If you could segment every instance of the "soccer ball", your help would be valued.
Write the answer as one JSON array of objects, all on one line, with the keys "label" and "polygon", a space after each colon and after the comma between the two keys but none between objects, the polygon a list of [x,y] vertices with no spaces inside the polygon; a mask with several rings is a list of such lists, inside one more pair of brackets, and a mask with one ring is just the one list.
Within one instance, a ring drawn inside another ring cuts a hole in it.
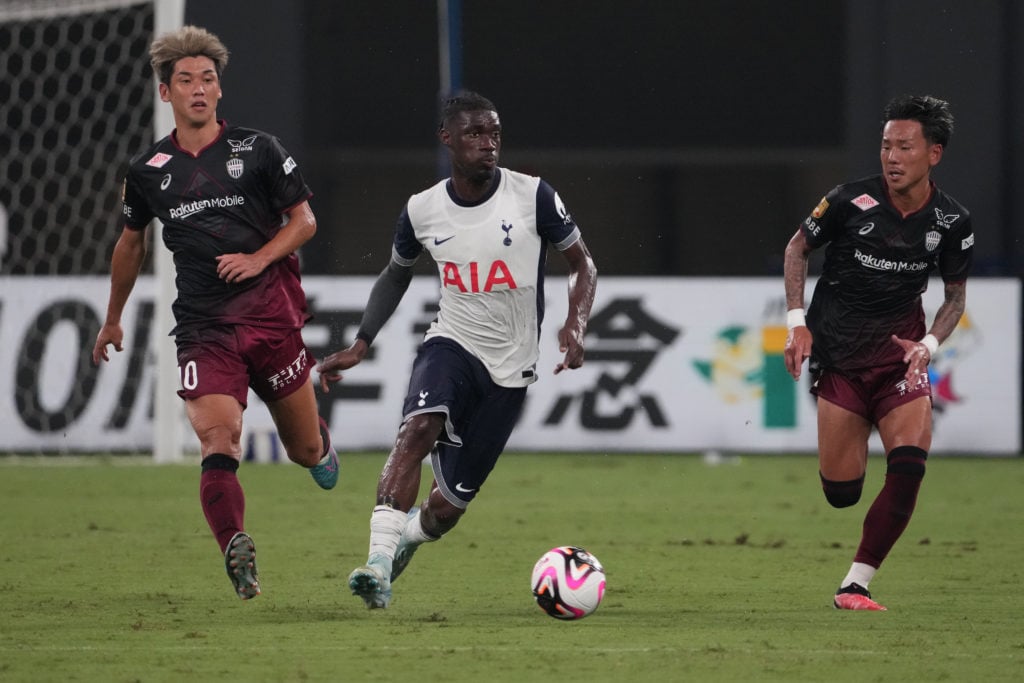
[{"label": "soccer ball", "polygon": [[536,563],[533,569],[531,583],[533,595],[540,608],[549,615],[558,619],[569,620],[581,619],[594,612],[602,601],[605,591],[606,579],[603,567],[596,557],[582,548],[573,546],[560,546],[547,551]]}]

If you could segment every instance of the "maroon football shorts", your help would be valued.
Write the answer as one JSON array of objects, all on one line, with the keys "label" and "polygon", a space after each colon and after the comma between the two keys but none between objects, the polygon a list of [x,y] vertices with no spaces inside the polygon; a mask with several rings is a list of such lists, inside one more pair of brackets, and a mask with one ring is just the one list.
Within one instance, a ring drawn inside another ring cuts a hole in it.
[{"label": "maroon football shorts", "polygon": [[244,325],[225,325],[190,331],[176,336],[180,388],[177,393],[184,399],[188,400],[211,394],[226,394],[234,397],[242,406],[246,406],[249,386],[263,401],[272,401],[284,398],[303,386],[311,370],[312,354],[308,351],[299,329],[257,327]]},{"label": "maroon football shorts", "polygon": [[877,425],[878,421],[894,408],[926,395],[931,401],[931,387],[928,374],[922,374],[917,382],[910,384],[905,378],[907,364],[899,363],[860,370],[856,374],[827,370],[820,371],[811,385],[811,394],[857,414]]}]

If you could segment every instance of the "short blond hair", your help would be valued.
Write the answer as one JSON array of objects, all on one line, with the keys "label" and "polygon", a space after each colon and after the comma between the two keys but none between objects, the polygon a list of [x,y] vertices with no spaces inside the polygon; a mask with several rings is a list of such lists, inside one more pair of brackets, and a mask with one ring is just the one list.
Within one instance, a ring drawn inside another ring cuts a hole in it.
[{"label": "short blond hair", "polygon": [[176,31],[164,34],[153,41],[149,51],[151,59],[150,63],[154,73],[160,82],[169,85],[175,64],[178,60],[188,57],[206,56],[212,60],[219,79],[228,62],[230,52],[216,35],[200,27],[188,25]]}]

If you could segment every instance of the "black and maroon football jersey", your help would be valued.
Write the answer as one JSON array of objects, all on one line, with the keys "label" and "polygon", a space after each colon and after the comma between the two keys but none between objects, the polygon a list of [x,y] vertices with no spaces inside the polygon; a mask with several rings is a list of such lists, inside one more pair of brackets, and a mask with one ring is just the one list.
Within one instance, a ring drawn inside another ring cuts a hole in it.
[{"label": "black and maroon football jersey", "polygon": [[286,328],[300,328],[308,317],[306,300],[300,281],[298,258],[295,253],[270,265],[260,276],[230,285],[218,277],[216,256],[232,253],[254,253],[281,229],[286,213],[312,195],[295,162],[275,137],[261,131],[228,125],[222,121],[219,137],[195,156],[178,147],[172,133],[132,160],[124,183],[123,211],[126,227],[143,230],[154,217],[163,223],[163,241],[175,258],[177,298],[172,307],[176,321],[175,332],[210,324],[248,324]]},{"label": "black and maroon football jersey", "polygon": [[807,313],[807,324],[814,336],[810,366],[848,371],[902,361],[903,351],[889,339],[893,335],[918,341],[926,332],[921,296],[928,286],[929,276],[937,272],[945,282],[966,281],[972,264],[974,237],[968,210],[933,184],[930,199],[922,209],[904,218],[891,203],[881,175],[841,185],[829,192],[801,225],[808,244],[815,248],[826,245],[824,265]]}]

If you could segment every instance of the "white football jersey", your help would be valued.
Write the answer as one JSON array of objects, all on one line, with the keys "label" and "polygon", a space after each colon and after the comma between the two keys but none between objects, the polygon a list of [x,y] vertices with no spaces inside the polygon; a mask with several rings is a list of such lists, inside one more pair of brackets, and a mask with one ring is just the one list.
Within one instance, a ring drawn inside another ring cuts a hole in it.
[{"label": "white football jersey", "polygon": [[430,326],[424,338],[445,337],[454,340],[483,362],[496,384],[507,387],[523,387],[537,380],[536,365],[539,353],[539,334],[544,312],[543,276],[549,243],[562,251],[580,239],[580,232],[555,191],[542,179],[501,168],[492,192],[476,204],[466,204],[449,190],[450,180],[443,181],[409,199],[398,224],[391,257],[402,266],[412,266],[425,248],[438,266],[441,292],[438,317]]}]

